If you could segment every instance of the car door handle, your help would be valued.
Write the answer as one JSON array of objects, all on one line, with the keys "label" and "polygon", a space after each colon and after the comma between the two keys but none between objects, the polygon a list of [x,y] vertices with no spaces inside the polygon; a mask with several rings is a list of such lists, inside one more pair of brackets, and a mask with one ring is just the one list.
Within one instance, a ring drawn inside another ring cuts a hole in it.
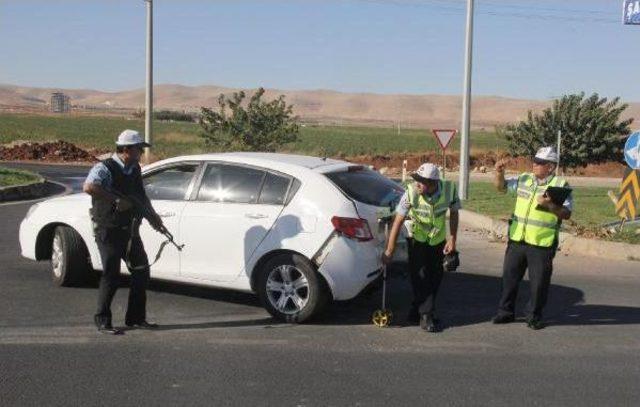
[{"label": "car door handle", "polygon": [[175,216],[175,213],[173,212],[157,212],[158,216],[163,217],[171,217]]},{"label": "car door handle", "polygon": [[245,217],[252,219],[261,219],[268,218],[268,215],[257,213],[247,213],[246,212]]}]

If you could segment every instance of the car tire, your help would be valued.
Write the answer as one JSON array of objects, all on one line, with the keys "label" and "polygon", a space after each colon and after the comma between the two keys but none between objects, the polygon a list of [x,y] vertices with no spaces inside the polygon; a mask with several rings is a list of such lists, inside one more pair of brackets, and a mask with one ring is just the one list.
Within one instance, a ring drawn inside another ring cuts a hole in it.
[{"label": "car tire", "polygon": [[322,311],[330,299],[330,293],[326,283],[307,259],[300,255],[291,253],[285,253],[274,256],[264,263],[259,271],[257,289],[260,300],[267,311],[274,317],[279,320],[290,323],[301,323],[311,319]]},{"label": "car tire", "polygon": [[84,242],[81,237],[73,228],[66,226],[59,226],[55,228],[52,244],[51,266],[53,283],[57,286],[65,287],[78,286],[95,281],[95,274],[91,268],[88,258],[88,251]]}]

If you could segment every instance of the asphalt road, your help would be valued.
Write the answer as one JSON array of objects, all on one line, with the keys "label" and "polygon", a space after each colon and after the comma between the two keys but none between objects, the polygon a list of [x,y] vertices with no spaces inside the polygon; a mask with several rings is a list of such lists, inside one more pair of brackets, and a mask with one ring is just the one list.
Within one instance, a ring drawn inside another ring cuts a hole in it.
[{"label": "asphalt road", "polygon": [[[479,232],[464,230],[459,245],[463,264],[459,272],[446,274],[437,308],[447,327],[441,334],[428,334],[415,327],[376,328],[369,323],[370,312],[379,307],[380,291],[365,294],[352,301],[333,305],[324,317],[310,325],[282,325],[271,320],[252,295],[154,282],[148,297],[149,318],[162,324],[158,331],[129,331],[121,338],[96,334],[91,321],[97,295],[96,288],[54,288],[50,282],[49,265],[20,258],[17,236],[18,225],[29,204],[0,205],[0,392],[2,405],[281,405],[290,406],[361,405],[594,405],[638,405],[640,401],[640,268],[639,262],[607,262],[594,258],[558,255],[547,314],[548,328],[532,332],[522,322],[504,326],[490,325],[499,292],[503,244],[487,242]],[[395,271],[390,283],[392,309],[401,321],[410,300],[410,289],[401,269]],[[79,180],[87,169],[40,167],[42,174]],[[113,309],[116,325],[122,325],[127,292],[126,281],[116,296]],[[523,284],[521,303],[527,301],[527,284]]]}]

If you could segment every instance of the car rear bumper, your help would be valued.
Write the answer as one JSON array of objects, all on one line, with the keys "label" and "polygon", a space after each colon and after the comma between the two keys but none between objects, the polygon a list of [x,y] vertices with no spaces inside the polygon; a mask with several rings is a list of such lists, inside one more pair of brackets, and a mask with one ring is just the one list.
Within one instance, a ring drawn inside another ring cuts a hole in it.
[{"label": "car rear bumper", "polygon": [[380,261],[382,250],[377,241],[361,242],[338,235],[334,235],[328,244],[327,253],[320,263],[318,269],[330,286],[334,300],[348,300],[355,297],[380,275],[382,265]]}]

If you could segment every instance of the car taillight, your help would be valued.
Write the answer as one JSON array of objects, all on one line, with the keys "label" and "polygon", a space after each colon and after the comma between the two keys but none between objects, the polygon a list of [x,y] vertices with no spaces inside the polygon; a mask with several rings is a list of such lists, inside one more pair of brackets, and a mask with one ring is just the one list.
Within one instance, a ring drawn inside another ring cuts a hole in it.
[{"label": "car taillight", "polygon": [[360,241],[368,241],[373,239],[373,237],[367,221],[365,219],[357,218],[349,218],[334,216],[332,220],[335,230],[349,238],[351,238]]}]

